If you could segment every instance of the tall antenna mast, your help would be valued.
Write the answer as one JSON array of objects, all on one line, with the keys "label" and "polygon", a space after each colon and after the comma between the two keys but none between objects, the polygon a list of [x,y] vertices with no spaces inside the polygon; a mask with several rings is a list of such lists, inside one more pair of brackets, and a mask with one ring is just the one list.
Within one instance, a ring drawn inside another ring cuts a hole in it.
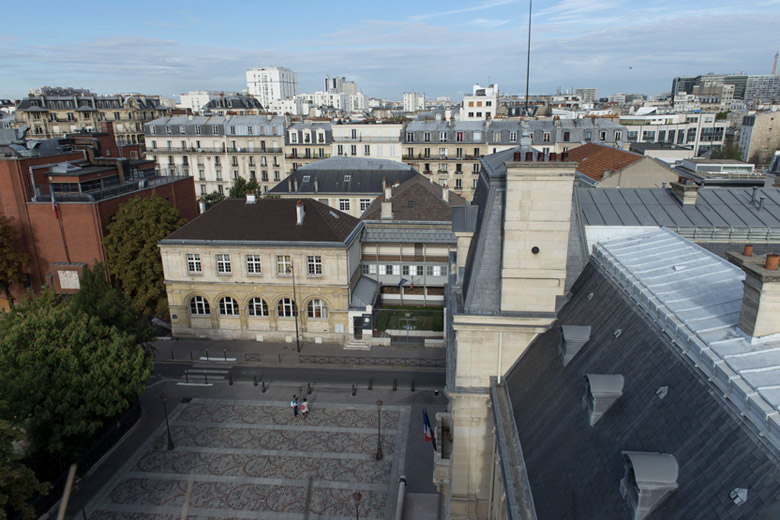
[{"label": "tall antenna mast", "polygon": [[527,60],[526,83],[525,110],[525,116],[529,115],[528,111],[529,101],[529,88],[530,60],[530,56],[531,34],[531,22],[532,4],[532,0],[529,0],[529,16],[528,39]]}]

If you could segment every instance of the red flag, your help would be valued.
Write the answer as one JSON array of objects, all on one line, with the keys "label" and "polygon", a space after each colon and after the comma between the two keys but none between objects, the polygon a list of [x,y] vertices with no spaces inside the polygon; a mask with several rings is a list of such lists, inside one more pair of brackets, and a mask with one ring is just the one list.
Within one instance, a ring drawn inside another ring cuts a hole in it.
[{"label": "red flag", "polygon": [[51,198],[52,208],[56,219],[59,220],[59,213],[55,197],[55,194],[52,188],[51,190]]}]

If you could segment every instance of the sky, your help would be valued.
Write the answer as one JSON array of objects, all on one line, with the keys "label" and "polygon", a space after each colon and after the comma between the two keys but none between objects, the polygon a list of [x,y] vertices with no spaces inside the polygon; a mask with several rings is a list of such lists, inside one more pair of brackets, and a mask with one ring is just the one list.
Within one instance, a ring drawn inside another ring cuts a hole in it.
[{"label": "sky", "polygon": [[[497,83],[502,93],[525,94],[529,0],[431,1],[396,0],[392,2],[350,1],[208,1],[138,0],[129,3],[112,0],[60,2],[37,0],[32,3],[14,2],[4,6],[0,43],[0,98],[21,98],[31,89],[45,85],[83,87],[102,94],[129,92],[163,95],[177,99],[180,93],[198,89],[229,91],[246,89],[245,70],[263,66],[284,66],[298,72],[299,92],[322,90],[325,75],[347,77],[369,96],[399,100],[405,91],[424,92],[429,99],[445,95],[456,101],[475,84]],[[557,88],[598,88],[600,97],[619,92],[653,95],[670,90],[674,76],[718,73],[770,74],[775,54],[780,48],[780,0],[534,0],[532,17],[530,90],[532,94],[554,93]]]}]

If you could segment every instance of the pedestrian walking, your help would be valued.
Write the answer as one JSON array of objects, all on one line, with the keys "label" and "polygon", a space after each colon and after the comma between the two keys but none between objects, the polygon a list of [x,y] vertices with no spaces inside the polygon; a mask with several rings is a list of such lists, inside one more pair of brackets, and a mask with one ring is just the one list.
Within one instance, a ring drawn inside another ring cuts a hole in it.
[{"label": "pedestrian walking", "polygon": [[293,409],[294,418],[298,416],[299,406],[298,395],[294,394],[291,402],[290,405]]},{"label": "pedestrian walking", "polygon": [[309,413],[309,407],[308,403],[307,398],[303,398],[303,401],[300,406],[300,410],[303,420],[304,418],[305,420]]}]

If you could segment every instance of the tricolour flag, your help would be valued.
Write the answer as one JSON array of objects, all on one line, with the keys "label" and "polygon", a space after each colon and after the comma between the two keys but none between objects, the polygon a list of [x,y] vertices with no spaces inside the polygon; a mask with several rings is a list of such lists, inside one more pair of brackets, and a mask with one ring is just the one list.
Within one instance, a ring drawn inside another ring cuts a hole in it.
[{"label": "tricolour flag", "polygon": [[423,416],[424,438],[425,442],[432,442],[433,449],[436,450],[436,441],[434,432],[431,427],[426,408],[424,409],[422,411]]},{"label": "tricolour flag", "polygon": [[408,280],[404,278],[401,278],[397,285],[399,288],[403,286]]},{"label": "tricolour flag", "polygon": [[51,192],[51,196],[52,208],[56,219],[59,220],[59,214],[54,192],[52,188]]}]

